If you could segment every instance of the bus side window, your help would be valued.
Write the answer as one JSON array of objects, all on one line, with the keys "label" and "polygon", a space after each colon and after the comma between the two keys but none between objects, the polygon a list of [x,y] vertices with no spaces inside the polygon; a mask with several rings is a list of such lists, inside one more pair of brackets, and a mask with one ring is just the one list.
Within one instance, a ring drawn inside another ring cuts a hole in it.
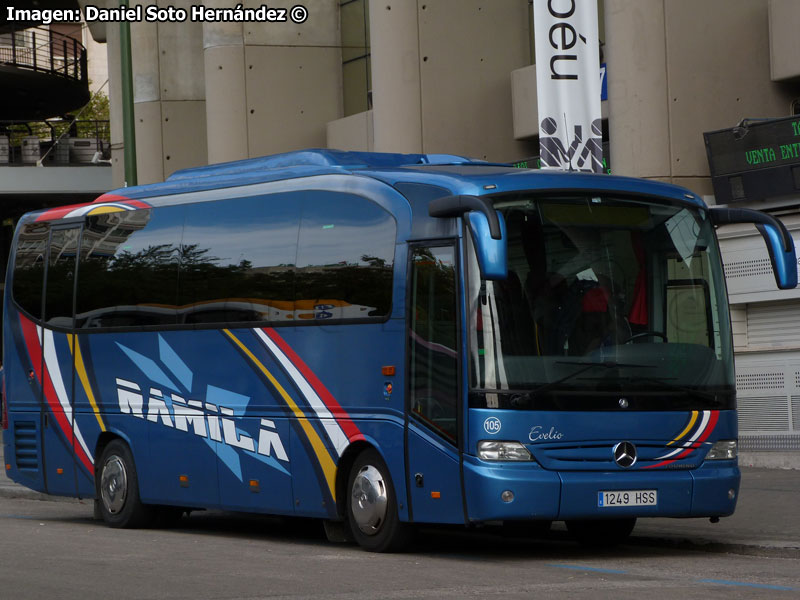
[{"label": "bus side window", "polygon": [[77,292],[76,327],[81,328],[142,326],[176,323],[176,309],[179,259],[184,217],[184,206],[174,206],[157,209],[144,209],[103,214],[87,218],[82,237]]},{"label": "bus side window", "polygon": [[44,318],[48,324],[65,327],[72,327],[74,286],[80,227],[74,227],[67,229],[53,229],[51,233],[47,274],[46,296],[44,314]]},{"label": "bus side window", "polygon": [[457,319],[454,250],[452,246],[440,247],[419,247],[412,249],[411,310],[409,329],[411,354],[410,369],[410,395],[411,411],[425,422],[454,443],[457,439],[458,386]]},{"label": "bus side window", "polygon": [[49,233],[49,223],[30,223],[22,227],[17,240],[12,289],[12,297],[21,308],[36,320],[41,319],[44,270],[46,258],[46,250]]},{"label": "bus side window", "polygon": [[311,320],[319,322],[355,319],[388,317],[391,309],[393,265],[396,231],[395,219],[380,206],[362,196],[313,190],[306,195],[299,237],[296,276],[295,317],[298,321]]},{"label": "bus side window", "polygon": [[188,205],[183,236],[179,293],[180,323],[291,322],[293,314],[294,276],[301,206],[288,195],[266,195]]}]

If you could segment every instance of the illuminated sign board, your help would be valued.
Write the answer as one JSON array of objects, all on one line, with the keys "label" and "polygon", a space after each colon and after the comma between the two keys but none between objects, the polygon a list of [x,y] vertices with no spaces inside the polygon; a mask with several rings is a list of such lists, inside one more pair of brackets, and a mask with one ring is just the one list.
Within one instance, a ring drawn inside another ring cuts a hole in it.
[{"label": "illuminated sign board", "polygon": [[777,196],[800,193],[800,115],[786,118],[765,120],[746,120],[734,128],[704,133],[705,144],[717,203],[724,204],[740,201],[755,201]]}]

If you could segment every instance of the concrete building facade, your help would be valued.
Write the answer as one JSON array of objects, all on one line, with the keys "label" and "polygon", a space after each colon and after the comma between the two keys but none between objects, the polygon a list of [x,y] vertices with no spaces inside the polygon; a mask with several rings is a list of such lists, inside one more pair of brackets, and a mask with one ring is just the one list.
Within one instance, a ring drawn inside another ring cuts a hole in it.
[{"label": "concrete building facade", "polygon": [[[308,20],[303,23],[136,23],[132,25],[139,183],[159,181],[178,168],[313,147],[400,152],[455,153],[500,162],[521,161],[538,155],[538,127],[530,0],[307,0]],[[800,3],[789,0],[599,0],[602,48],[608,72],[608,99],[602,103],[612,172],[684,185],[715,204],[703,132],[733,127],[744,118],[780,118],[800,112],[800,46],[794,33],[800,23]],[[768,273],[747,268],[762,261],[767,253],[753,228],[732,226],[721,231],[734,324],[743,447],[780,464],[800,461],[800,291],[778,292]],[[108,42],[116,183],[122,185],[120,106],[118,27],[108,26],[95,37]],[[777,213],[800,242],[800,189],[796,194],[739,204]],[[236,4],[225,0],[209,0],[205,6],[230,8]],[[171,0],[170,5],[189,7],[189,0]],[[258,7],[262,2],[244,1],[244,7]]]}]

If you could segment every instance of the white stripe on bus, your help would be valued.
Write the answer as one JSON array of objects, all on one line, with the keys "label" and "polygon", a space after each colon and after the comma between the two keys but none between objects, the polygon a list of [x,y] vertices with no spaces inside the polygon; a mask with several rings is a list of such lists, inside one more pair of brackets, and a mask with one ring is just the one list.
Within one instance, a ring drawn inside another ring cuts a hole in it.
[{"label": "white stripe on bus", "polygon": [[312,408],[317,415],[340,457],[349,444],[349,440],[325,404],[295,366],[273,341],[260,329],[254,329],[259,338],[263,341],[269,350],[281,364],[289,376],[297,386]]}]

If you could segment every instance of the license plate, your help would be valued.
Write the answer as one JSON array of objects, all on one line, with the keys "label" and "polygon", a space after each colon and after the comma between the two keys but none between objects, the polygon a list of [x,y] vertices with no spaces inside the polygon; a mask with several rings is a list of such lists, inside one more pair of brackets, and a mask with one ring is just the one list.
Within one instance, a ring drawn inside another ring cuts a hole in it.
[{"label": "license plate", "polygon": [[621,490],[617,491],[598,491],[598,507],[604,508],[613,507],[652,506],[657,505],[657,490]]}]

